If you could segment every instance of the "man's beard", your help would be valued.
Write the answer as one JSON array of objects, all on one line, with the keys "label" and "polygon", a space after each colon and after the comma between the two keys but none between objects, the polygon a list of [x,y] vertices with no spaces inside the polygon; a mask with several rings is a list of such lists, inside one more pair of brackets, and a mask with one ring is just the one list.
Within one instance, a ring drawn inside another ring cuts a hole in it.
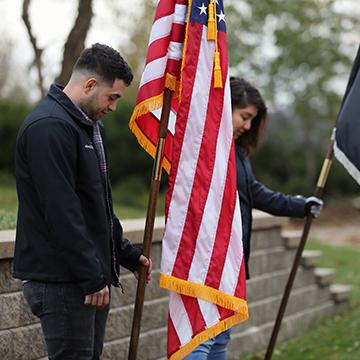
[{"label": "man's beard", "polygon": [[79,105],[81,109],[85,112],[88,117],[93,120],[99,120],[101,117],[101,109],[99,108],[97,100],[95,96],[97,94],[94,94],[94,95],[88,98],[81,101]]}]

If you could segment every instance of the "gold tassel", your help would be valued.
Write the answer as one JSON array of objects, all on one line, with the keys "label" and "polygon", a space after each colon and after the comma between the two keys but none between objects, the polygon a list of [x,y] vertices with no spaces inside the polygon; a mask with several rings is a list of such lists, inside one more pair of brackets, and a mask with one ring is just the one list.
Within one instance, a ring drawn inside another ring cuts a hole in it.
[{"label": "gold tassel", "polygon": [[215,51],[214,66],[214,88],[221,88],[223,87],[222,80],[222,72],[220,62],[220,55],[219,51]]},{"label": "gold tassel", "polygon": [[207,39],[210,40],[216,40],[216,27],[215,16],[214,5],[211,1],[213,0],[210,0],[210,2],[208,8],[208,32]]}]

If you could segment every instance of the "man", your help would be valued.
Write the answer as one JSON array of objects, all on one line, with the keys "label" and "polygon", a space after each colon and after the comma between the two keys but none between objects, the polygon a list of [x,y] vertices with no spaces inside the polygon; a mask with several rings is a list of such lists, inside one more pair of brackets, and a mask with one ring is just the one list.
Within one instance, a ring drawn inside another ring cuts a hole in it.
[{"label": "man", "polygon": [[65,88],[53,85],[44,99],[27,117],[19,131],[16,148],[16,175],[19,206],[14,259],[14,277],[22,279],[24,295],[32,311],[40,319],[50,359],[99,359],[102,352],[106,320],[109,309],[110,285],[119,286],[119,264],[124,266],[137,274],[139,265],[147,267],[147,282],[151,275],[151,261],[141,255],[141,250],[132,246],[129,241],[122,237],[122,228],[113,211],[109,177],[100,119],[109,112],[115,111],[117,102],[131,82],[133,77],[131,69],[117,51],[105,45],[96,44],[83,51],[74,67],[71,78]]}]

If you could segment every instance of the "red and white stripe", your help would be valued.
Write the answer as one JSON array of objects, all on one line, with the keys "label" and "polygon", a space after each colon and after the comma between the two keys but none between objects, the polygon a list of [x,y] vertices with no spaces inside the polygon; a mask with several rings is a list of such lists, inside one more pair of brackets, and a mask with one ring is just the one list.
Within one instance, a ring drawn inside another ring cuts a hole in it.
[{"label": "red and white stripe", "polygon": [[[187,0],[160,0],[158,3],[149,40],[147,57],[145,63],[145,67],[142,76],[133,115],[130,121],[130,127],[136,136],[141,145],[153,156],[155,155],[158,138],[159,124],[162,107],[162,98],[167,74],[172,76],[179,81],[185,33],[185,25],[187,13]],[[176,112],[178,104],[178,100],[174,98],[171,105],[171,115],[168,127],[169,131],[166,138],[166,143],[164,151],[164,155],[167,171],[170,167],[172,147],[172,138],[174,133]]]},{"label": "red and white stripe", "polygon": [[[196,22],[188,26],[188,36],[182,75],[182,93],[177,114],[173,144],[172,161],[166,207],[167,220],[163,241],[161,268],[162,275],[209,287],[229,296],[245,299],[245,279],[240,208],[236,187],[236,174],[227,51],[225,33],[218,32],[218,44],[221,56],[221,64],[224,89],[214,89],[213,70],[215,43],[207,40],[207,28]],[[195,298],[171,292],[169,303],[168,358],[172,358],[181,348],[193,341],[196,336],[235,314],[233,310],[224,308],[199,298]]]},{"label": "red and white stripe", "polygon": [[145,66],[140,83],[140,87],[138,93],[137,104],[144,100],[161,93],[163,91],[166,72],[178,77],[181,64],[185,26],[187,11],[187,0],[161,0],[158,5],[151,31],[148,47],[148,51]]}]

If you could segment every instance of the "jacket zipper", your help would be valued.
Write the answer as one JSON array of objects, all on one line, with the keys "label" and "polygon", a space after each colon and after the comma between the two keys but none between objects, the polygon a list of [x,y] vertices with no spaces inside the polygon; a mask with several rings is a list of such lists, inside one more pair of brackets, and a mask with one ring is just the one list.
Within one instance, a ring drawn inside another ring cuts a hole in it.
[{"label": "jacket zipper", "polygon": [[119,279],[119,274],[116,268],[117,259],[116,256],[116,250],[115,243],[113,235],[113,227],[114,229],[113,223],[112,214],[109,197],[109,190],[108,186],[109,186],[108,178],[108,174],[106,172],[105,177],[105,183],[106,181],[105,188],[105,193],[107,206],[110,220],[110,232],[112,244],[112,255],[113,259],[112,260],[114,273],[116,277],[116,282],[117,286],[121,289],[122,293],[124,293],[124,290],[122,285]]},{"label": "jacket zipper", "polygon": [[[114,274],[116,278],[116,285],[121,288],[122,293],[124,293],[124,290],[122,285],[119,279],[119,274],[116,269],[116,263],[117,263],[115,247],[115,242],[113,236],[113,226],[112,213],[109,198],[109,191],[108,187],[109,185],[107,169],[108,169],[108,165],[106,163],[106,171],[104,175],[105,184],[105,193],[106,201],[108,212],[110,223],[110,231],[112,246],[112,259]],[[100,174],[101,176],[102,171],[100,165],[99,154],[95,151],[96,155],[97,155]],[[84,113],[80,110],[83,114],[85,118],[91,122],[92,120]],[[93,143],[93,136],[91,136],[90,142]],[[102,137],[100,133],[101,139]]]},{"label": "jacket zipper", "polygon": [[[116,260],[115,242],[113,236],[113,226],[112,213],[109,198],[109,191],[108,187],[109,185],[107,169],[104,175],[104,179],[105,193],[107,209],[109,217],[110,223],[110,232],[112,247],[112,264],[114,272],[114,274],[116,278],[116,285],[121,289],[122,293],[124,293],[124,289],[119,279],[119,274],[116,268],[117,258]],[[100,175],[102,172],[101,168],[99,165]],[[98,159],[98,163],[99,161],[99,156],[96,152]],[[92,139],[91,141],[90,139],[91,143],[93,143]],[[108,168],[107,164],[106,169]]]}]

